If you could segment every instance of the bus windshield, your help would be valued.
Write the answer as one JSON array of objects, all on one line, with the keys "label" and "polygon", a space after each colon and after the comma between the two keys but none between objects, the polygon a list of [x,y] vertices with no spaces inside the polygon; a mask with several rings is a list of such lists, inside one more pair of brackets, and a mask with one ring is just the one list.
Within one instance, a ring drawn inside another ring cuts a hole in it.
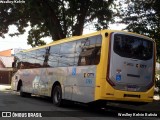
[{"label": "bus windshield", "polygon": [[123,57],[131,58],[135,59],[144,60],[148,60],[152,58],[153,52],[153,45],[152,41],[144,39],[145,38],[141,38],[133,36],[121,34],[115,34],[114,37],[114,52],[120,56]]}]

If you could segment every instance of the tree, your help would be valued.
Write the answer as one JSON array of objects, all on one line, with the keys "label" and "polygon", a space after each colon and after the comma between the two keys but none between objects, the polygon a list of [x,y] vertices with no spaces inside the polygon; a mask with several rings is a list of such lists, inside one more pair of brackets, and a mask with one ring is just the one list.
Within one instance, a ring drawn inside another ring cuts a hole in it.
[{"label": "tree", "polygon": [[28,42],[31,46],[36,46],[41,45],[46,43],[41,39],[44,37],[51,36],[54,41],[57,40],[71,36],[82,35],[84,27],[85,24],[89,24],[94,22],[95,21],[94,25],[97,30],[104,29],[108,28],[108,24],[113,20],[112,18],[113,12],[111,9],[114,0],[26,0],[24,4],[0,4],[0,36],[4,38],[4,34],[8,33],[8,26],[12,25],[16,25],[18,29],[17,28],[18,32],[13,34],[10,34],[11,36],[23,34],[24,33],[27,26],[31,26],[31,30],[29,31]]},{"label": "tree", "polygon": [[127,24],[127,27],[124,29],[127,29],[129,31],[139,33],[145,35],[146,35],[152,38],[156,41],[157,45],[157,55],[160,59],[160,8],[160,4],[159,0],[125,0],[125,4],[127,4],[127,7],[125,8],[122,7],[121,12],[122,17],[122,21],[120,22]]}]

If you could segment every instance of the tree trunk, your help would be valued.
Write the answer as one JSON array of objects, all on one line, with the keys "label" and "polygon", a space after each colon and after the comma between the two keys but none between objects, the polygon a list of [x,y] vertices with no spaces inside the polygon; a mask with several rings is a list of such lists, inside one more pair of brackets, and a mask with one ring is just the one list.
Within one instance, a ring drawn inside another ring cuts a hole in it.
[{"label": "tree trunk", "polygon": [[62,30],[59,19],[58,18],[55,13],[54,8],[51,7],[48,1],[45,1],[43,2],[44,8],[46,11],[46,16],[45,14],[46,18],[44,19],[45,21],[45,23],[48,28],[53,40],[55,41],[61,39],[65,38],[66,37],[63,30]]},{"label": "tree trunk", "polygon": [[86,1],[81,1],[81,4],[80,11],[77,17],[77,22],[75,26],[74,27],[73,32],[73,36],[77,36],[82,35],[83,31],[84,24],[86,15],[88,11],[89,6],[89,2],[91,1],[88,0],[84,0]]}]

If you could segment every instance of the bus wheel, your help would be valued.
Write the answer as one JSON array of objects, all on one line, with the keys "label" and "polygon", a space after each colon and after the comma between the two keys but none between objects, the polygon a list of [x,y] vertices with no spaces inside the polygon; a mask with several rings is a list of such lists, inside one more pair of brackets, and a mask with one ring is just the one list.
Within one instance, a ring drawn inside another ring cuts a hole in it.
[{"label": "bus wheel", "polygon": [[62,106],[63,101],[62,100],[62,90],[60,86],[58,85],[56,86],[55,86],[52,92],[52,100],[54,105],[58,106]]}]

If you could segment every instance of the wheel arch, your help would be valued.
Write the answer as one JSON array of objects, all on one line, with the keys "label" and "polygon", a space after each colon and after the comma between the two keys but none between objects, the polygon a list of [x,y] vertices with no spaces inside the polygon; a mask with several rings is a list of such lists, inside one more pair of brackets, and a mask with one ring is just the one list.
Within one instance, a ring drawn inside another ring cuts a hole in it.
[{"label": "wheel arch", "polygon": [[21,78],[18,82],[17,89],[17,91],[20,91],[20,89],[23,84],[22,85],[22,81]]},{"label": "wheel arch", "polygon": [[57,86],[60,86],[62,90],[62,88],[60,82],[57,81],[55,82],[54,83],[52,86],[51,95],[52,98],[54,88]]}]

